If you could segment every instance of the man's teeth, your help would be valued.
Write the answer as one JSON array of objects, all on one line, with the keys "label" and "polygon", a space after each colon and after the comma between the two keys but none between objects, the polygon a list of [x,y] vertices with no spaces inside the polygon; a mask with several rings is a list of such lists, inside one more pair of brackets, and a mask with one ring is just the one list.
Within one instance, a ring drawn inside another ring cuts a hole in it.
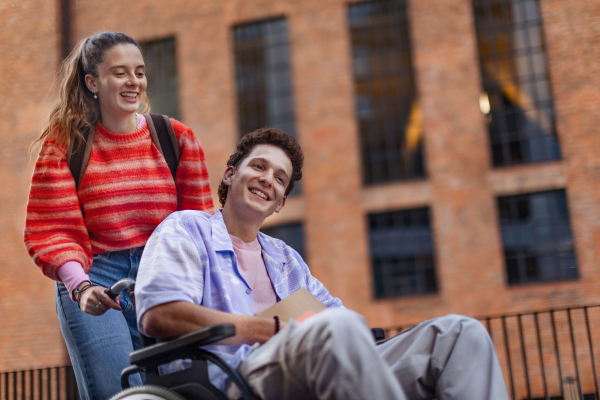
[{"label": "man's teeth", "polygon": [[256,190],[251,190],[251,192],[265,199],[266,200],[268,199],[266,195],[263,193]]},{"label": "man's teeth", "polygon": [[121,93],[121,95],[122,97],[135,98],[137,97],[137,93]]}]

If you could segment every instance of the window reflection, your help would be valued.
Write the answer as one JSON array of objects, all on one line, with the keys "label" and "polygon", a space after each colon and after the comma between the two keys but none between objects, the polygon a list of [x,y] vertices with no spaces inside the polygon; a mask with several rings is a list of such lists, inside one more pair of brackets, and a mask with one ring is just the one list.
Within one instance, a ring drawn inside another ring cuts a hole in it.
[{"label": "window reflection", "polygon": [[540,11],[537,0],[473,0],[484,94],[489,103],[489,113],[485,113],[491,142],[494,166],[499,166],[560,159],[560,152],[556,132],[554,110]]},{"label": "window reflection", "polygon": [[351,32],[353,67],[356,98],[356,113],[359,125],[363,163],[363,178],[365,183],[371,184],[424,176],[422,140],[422,117],[414,83],[405,0],[385,0],[359,3],[350,5],[348,12]]},{"label": "window reflection", "polygon": [[503,197],[498,198],[498,203],[508,280],[509,284],[577,278],[577,269],[564,189],[553,191]]}]

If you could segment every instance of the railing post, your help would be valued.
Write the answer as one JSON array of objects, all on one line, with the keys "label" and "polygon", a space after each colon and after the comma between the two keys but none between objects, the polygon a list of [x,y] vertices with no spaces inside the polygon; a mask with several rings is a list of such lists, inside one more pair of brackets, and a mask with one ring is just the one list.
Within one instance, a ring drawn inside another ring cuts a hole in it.
[{"label": "railing post", "polygon": [[589,321],[588,312],[588,306],[584,307],[584,312],[587,332],[590,350],[592,367],[593,371],[595,387],[595,391],[596,399],[600,396],[599,386],[597,373],[595,363],[594,351]]},{"label": "railing post", "polygon": [[580,378],[577,356],[573,327],[572,323],[571,310],[573,309],[568,308],[567,311],[569,327],[570,336],[571,340],[573,356],[574,360],[576,375],[576,381],[580,396],[583,396]]},{"label": "railing post", "polygon": [[519,331],[520,337],[520,341],[522,353],[526,383],[528,399],[531,399],[531,391],[529,379],[529,374],[527,362],[527,358],[525,345],[522,326],[522,316],[520,313],[517,317]]},{"label": "railing post", "polygon": [[8,400],[9,394],[9,384],[8,379],[9,381],[8,374],[9,373],[4,373],[2,374],[4,385],[4,400]]},{"label": "railing post", "polygon": [[515,394],[514,381],[512,370],[512,366],[510,354],[510,350],[507,330],[506,323],[506,318],[504,315],[502,318],[502,323],[504,335],[505,346],[507,358],[507,364],[509,372],[511,386],[512,400],[516,400]]},{"label": "railing post", "polygon": [[541,373],[543,381],[544,391],[544,397],[549,400],[546,377],[545,367],[543,359],[543,354],[541,338],[540,333],[538,317],[538,313],[536,311],[534,314],[535,327],[538,346],[539,357],[540,363]]},{"label": "railing post", "polygon": [[47,382],[47,400],[52,400],[51,375],[51,368],[46,368]]},{"label": "railing post", "polygon": [[557,336],[555,320],[554,315],[554,310],[550,311],[552,326],[553,336],[555,347],[555,351],[557,359],[557,364],[559,375],[561,393],[561,397],[564,398],[563,380],[561,364],[560,359],[560,355]]}]

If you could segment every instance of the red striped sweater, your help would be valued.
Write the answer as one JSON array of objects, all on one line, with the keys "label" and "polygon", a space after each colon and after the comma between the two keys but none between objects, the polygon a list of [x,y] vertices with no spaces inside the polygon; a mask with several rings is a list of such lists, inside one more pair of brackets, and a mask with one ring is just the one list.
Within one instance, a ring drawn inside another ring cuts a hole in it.
[{"label": "red striped sweater", "polygon": [[115,134],[98,124],[89,163],[78,192],[67,164],[64,146],[59,148],[53,139],[47,139],[43,144],[34,169],[27,208],[24,236],[25,245],[30,255],[45,275],[55,280],[60,280],[56,272],[66,261],[79,261],[87,274],[91,266],[93,254],[143,246],[157,225],[172,212],[184,209],[192,209],[214,212],[213,204],[203,150],[191,129],[175,120],[171,119],[181,152],[181,156],[174,182],[166,161],[152,142],[147,125],[130,134]]}]

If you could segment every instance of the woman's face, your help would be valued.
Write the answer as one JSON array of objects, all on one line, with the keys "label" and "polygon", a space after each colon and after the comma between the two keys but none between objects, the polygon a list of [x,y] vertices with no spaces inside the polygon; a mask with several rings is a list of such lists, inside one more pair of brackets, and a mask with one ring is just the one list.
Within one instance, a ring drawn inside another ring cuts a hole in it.
[{"label": "woman's face", "polygon": [[147,86],[144,61],[140,51],[134,44],[119,44],[106,51],[104,57],[104,61],[98,65],[98,77],[93,77],[90,73],[85,76],[87,87],[98,95],[103,123],[108,118],[118,119],[130,116],[140,108],[140,103]]}]

